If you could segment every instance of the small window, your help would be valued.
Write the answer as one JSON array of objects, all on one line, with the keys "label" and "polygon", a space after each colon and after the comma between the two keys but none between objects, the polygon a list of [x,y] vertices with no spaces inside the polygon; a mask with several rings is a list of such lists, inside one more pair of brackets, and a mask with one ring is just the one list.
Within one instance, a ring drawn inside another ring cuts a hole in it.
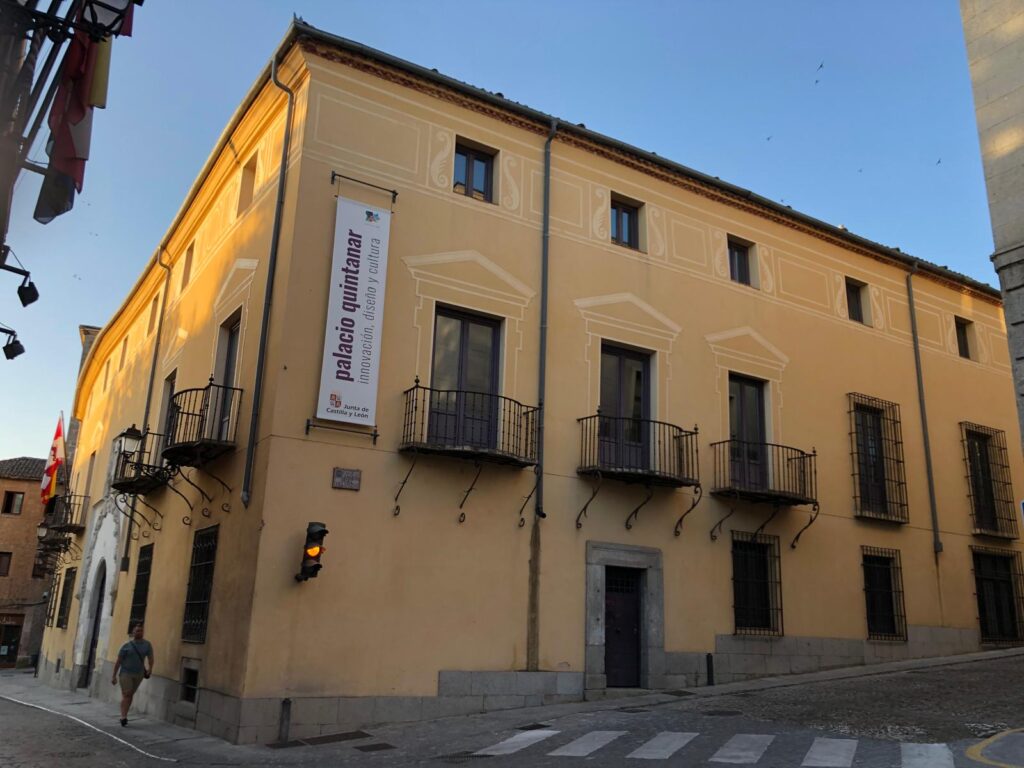
[{"label": "small window", "polygon": [[31,576],[34,579],[41,579],[46,577],[49,571],[45,557],[45,556],[37,554],[33,563],[33,568]]},{"label": "small window", "polygon": [[182,671],[181,696],[180,697],[181,701],[195,704],[198,696],[198,686],[199,670],[191,667],[184,667]]},{"label": "small window", "polygon": [[106,391],[108,387],[109,382],[110,362],[109,358],[105,363],[104,367],[103,390]]},{"label": "small window", "polygon": [[159,294],[152,299],[150,309],[148,323],[147,334],[152,334],[156,327],[158,317],[159,305]]},{"label": "small window", "polygon": [[735,633],[746,635],[766,635],[779,636],[783,634],[779,545],[779,537],[733,531],[732,547]]},{"label": "small window", "polygon": [[123,339],[121,347],[118,370],[120,371],[124,368],[127,356],[128,342],[129,340],[127,336]]},{"label": "small window", "polygon": [[963,318],[955,317],[955,328],[958,351],[960,357],[966,359],[972,359],[970,339],[969,340],[972,322]]},{"label": "small window", "polygon": [[140,548],[131,606],[128,630],[129,635],[135,626],[145,621],[148,598],[148,592],[153,556],[153,543]]},{"label": "small window", "polygon": [[730,279],[735,282],[746,285],[753,285],[750,254],[751,248],[750,244],[739,241],[733,238],[728,239],[728,248]]},{"label": "small window", "polygon": [[493,202],[493,175],[494,153],[479,148],[471,148],[464,144],[457,144],[455,154],[455,160],[453,184],[453,191],[486,202]]},{"label": "small window", "polygon": [[867,325],[869,322],[867,314],[867,307],[864,299],[867,286],[863,283],[848,277],[845,280],[848,315],[850,320]]},{"label": "small window", "polygon": [[854,491],[854,509],[857,516],[903,523],[909,522],[904,465],[900,410],[898,404],[856,393],[849,393]]},{"label": "small window", "polygon": [[69,568],[64,571],[64,575],[56,621],[57,628],[67,629],[77,568]]},{"label": "small window", "polygon": [[12,557],[12,552],[0,552],[0,577],[7,577],[9,574]]},{"label": "small window", "polygon": [[896,550],[862,547],[862,561],[868,633],[868,639],[905,641],[907,636],[900,553]]},{"label": "small window", "polygon": [[258,155],[254,154],[243,168],[241,173],[239,197],[238,202],[237,215],[240,216],[249,208],[252,203],[254,195]]},{"label": "small window", "polygon": [[194,536],[183,623],[182,641],[194,643],[204,643],[206,639],[210,597],[212,592],[214,569],[218,537],[218,526],[212,526],[195,532]]},{"label": "small window", "polygon": [[190,281],[192,267],[194,248],[194,244],[188,247],[183,260],[179,294],[184,292]]},{"label": "small window", "polygon": [[611,220],[611,242],[635,249],[639,249],[639,206],[624,201],[613,197],[610,210]]},{"label": "small window", "polygon": [[1022,574],[1020,552],[979,547],[972,547],[973,560],[981,639],[984,643],[1015,643],[1024,639],[1024,578]]},{"label": "small window", "polygon": [[24,493],[20,492],[8,491],[4,493],[2,506],[0,513],[7,515],[20,515],[23,503]]},{"label": "small window", "polygon": [[967,471],[968,493],[971,503],[975,534],[1013,538],[1017,537],[1016,511],[1010,474],[1005,432],[966,422],[960,422]]}]

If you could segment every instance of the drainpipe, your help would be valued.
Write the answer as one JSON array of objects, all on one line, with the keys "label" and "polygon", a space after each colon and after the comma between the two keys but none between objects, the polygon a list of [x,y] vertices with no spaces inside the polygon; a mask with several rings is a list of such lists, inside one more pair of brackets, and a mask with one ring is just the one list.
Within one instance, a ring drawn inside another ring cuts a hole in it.
[{"label": "drainpipe", "polygon": [[920,346],[916,316],[913,282],[913,276],[918,270],[918,262],[914,261],[911,271],[907,275],[906,280],[916,372],[919,406],[922,425],[927,480],[933,537],[933,549],[937,564],[939,555],[943,550],[943,545],[940,537],[930,440],[926,406]]},{"label": "drainpipe", "polygon": [[558,120],[553,120],[544,148],[543,213],[542,233],[539,366],[538,381],[538,422],[535,511],[531,530],[530,549],[527,640],[527,670],[533,671],[539,670],[539,599],[540,577],[540,519],[546,517],[543,507],[544,489],[544,468],[546,371],[548,311],[550,216],[551,145],[558,128]]},{"label": "drainpipe", "polygon": [[268,270],[253,393],[253,402],[241,495],[242,504],[248,508],[251,497],[251,485],[260,409],[268,332],[277,259],[283,213],[294,99],[294,92],[278,79],[277,70],[278,63],[276,53],[271,63],[271,78],[274,84],[287,94],[287,111],[279,173],[279,180],[268,265]]},{"label": "drainpipe", "polygon": [[[171,266],[162,262],[162,257],[166,252],[162,245],[157,258],[157,265],[165,271],[164,287],[161,298],[161,303],[155,337],[142,423],[144,433],[148,431],[153,389],[154,385],[165,311],[171,276]],[[123,553],[120,565],[120,571],[125,572],[129,571],[131,537],[136,507],[136,496],[133,495],[131,505],[131,513],[128,518],[128,524]]]}]

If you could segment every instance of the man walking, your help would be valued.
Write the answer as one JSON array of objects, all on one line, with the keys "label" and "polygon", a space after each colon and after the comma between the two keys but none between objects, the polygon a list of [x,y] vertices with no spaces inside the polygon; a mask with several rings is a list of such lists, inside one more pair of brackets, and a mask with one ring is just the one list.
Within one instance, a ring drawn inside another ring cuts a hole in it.
[{"label": "man walking", "polygon": [[132,639],[125,643],[119,651],[113,672],[112,685],[120,683],[122,695],[120,710],[121,717],[120,722],[123,727],[127,725],[127,715],[134,696],[143,679],[151,677],[153,665],[153,652],[151,644],[143,637],[144,627],[140,622],[134,627]]}]

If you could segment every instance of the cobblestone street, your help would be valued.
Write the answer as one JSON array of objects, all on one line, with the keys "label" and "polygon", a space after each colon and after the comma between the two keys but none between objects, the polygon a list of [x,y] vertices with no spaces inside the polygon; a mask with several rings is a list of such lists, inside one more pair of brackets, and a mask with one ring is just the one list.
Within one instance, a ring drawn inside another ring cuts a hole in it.
[{"label": "cobblestone street", "polygon": [[1024,653],[1009,651],[977,656],[970,661],[953,659],[905,663],[899,669],[860,668],[632,698],[506,711],[426,722],[363,728],[336,741],[296,742],[286,748],[238,747],[194,731],[133,714],[128,728],[119,728],[112,707],[76,694],[46,688],[25,673],[0,673],[0,695],[46,708],[49,712],[0,698],[0,764],[6,768],[89,768],[156,765],[241,766],[331,765],[438,766],[483,761],[489,766],[569,767],[585,757],[588,766],[619,766],[643,759],[675,766],[704,766],[725,763],[772,768],[819,766],[875,768],[946,768],[984,765],[1024,768],[1024,738],[1008,731],[1024,726],[1024,699],[1020,685],[1024,669]]}]

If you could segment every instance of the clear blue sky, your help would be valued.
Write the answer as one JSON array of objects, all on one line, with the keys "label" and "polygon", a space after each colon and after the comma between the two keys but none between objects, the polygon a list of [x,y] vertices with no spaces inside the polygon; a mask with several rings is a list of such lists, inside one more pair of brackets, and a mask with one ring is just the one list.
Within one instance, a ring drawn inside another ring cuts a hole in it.
[{"label": "clear blue sky", "polygon": [[106,323],[155,249],[225,124],[282,37],[294,12],[320,28],[362,42],[688,165],[860,234],[994,284],[996,279],[988,258],[992,244],[965,51],[957,0],[683,0],[656,2],[493,0],[486,2],[361,0],[149,0],[136,14],[135,36],[115,43],[109,108],[96,114],[85,187],[72,212],[43,227],[30,218],[40,180],[25,173],[17,188],[9,243],[32,273],[43,298],[27,309],[20,308],[13,276],[0,274],[0,322],[16,328],[28,351],[15,361],[0,360],[0,456],[46,456],[58,412],[70,410],[80,353],[77,326]]}]

